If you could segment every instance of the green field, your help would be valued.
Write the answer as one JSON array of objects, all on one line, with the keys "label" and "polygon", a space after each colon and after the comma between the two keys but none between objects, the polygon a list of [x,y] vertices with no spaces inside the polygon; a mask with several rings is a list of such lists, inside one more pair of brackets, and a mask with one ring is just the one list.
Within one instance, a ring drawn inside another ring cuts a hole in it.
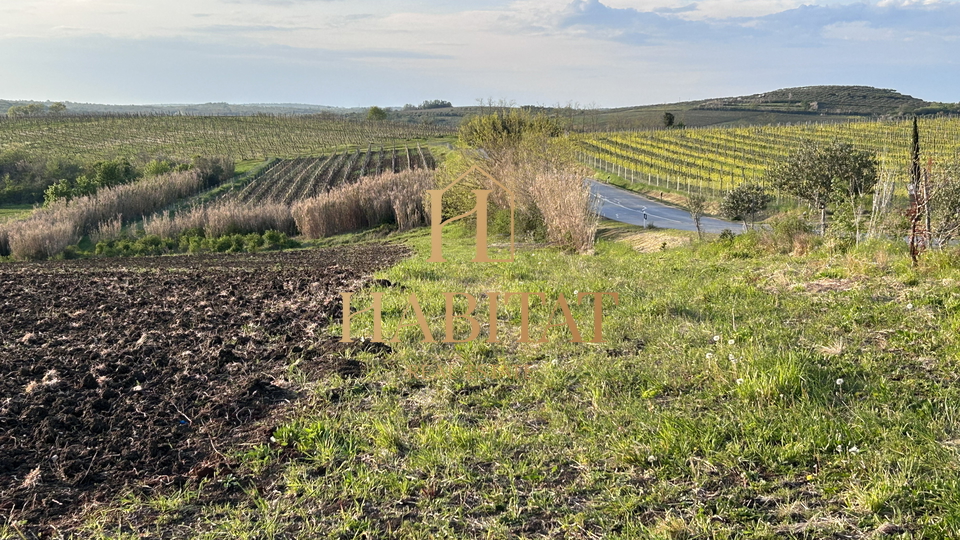
[{"label": "green field", "polygon": [[318,116],[261,116],[238,117],[168,116],[89,116],[58,118],[0,118],[0,151],[23,150],[33,156],[60,157],[87,162],[118,157],[150,159],[157,157],[188,160],[197,155],[230,157],[236,160],[252,160],[270,157],[296,157],[322,154],[332,150],[361,147],[366,148],[369,143],[387,145],[450,135],[450,128],[386,122],[368,122]]}]

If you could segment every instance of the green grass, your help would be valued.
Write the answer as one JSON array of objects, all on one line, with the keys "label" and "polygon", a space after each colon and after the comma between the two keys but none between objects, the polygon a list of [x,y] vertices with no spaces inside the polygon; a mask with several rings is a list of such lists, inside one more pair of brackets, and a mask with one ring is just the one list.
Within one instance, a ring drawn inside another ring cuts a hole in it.
[{"label": "green grass", "polygon": [[[449,228],[444,264],[428,263],[429,236],[420,230],[401,237],[417,254],[377,276],[395,284],[358,293],[353,306],[367,307],[372,292],[385,292],[385,334],[392,335],[408,295],[417,294],[435,335],[443,337],[444,292],[528,291],[571,296],[576,292],[619,292],[619,306],[604,306],[603,344],[571,343],[565,329],[553,329],[548,343],[516,343],[520,312],[516,302],[500,303],[500,343],[423,343],[416,327],[403,330],[391,354],[349,353],[367,367],[361,378],[328,377],[307,383],[311,391],[267,441],[233,451],[243,464],[240,475],[259,487],[246,487],[238,500],[203,503],[203,496],[189,491],[126,500],[89,518],[88,533],[96,537],[135,537],[118,526],[126,513],[154,520],[139,531],[202,538],[465,538],[686,538],[861,537],[890,522],[904,529],[900,537],[941,538],[960,536],[960,386],[956,385],[960,344],[960,274],[947,256],[932,255],[916,270],[900,247],[868,245],[845,255],[818,253],[800,258],[760,254],[754,234],[740,237],[731,244],[711,243],[640,254],[623,242],[600,241],[594,256],[580,256],[546,248],[519,248],[516,263],[472,264],[472,237],[463,229]],[[570,305],[586,340],[592,337],[590,307]],[[530,315],[536,336],[549,315],[547,308],[535,306]],[[214,479],[199,491],[237,481],[233,475]],[[353,334],[371,336],[361,316]]]},{"label": "green grass", "polygon": [[33,209],[33,205],[27,204],[21,205],[6,205],[0,206],[0,223],[10,220],[19,219],[27,216]]}]

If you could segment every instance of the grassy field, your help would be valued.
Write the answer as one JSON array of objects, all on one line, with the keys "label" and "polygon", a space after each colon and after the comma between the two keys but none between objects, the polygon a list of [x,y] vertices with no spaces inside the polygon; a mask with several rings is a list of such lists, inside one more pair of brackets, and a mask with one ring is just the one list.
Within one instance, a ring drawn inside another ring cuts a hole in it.
[{"label": "grassy field", "polygon": [[[359,369],[310,381],[292,356],[288,376],[311,390],[277,417],[264,439],[220,451],[237,465],[206,480],[144,496],[131,495],[89,514],[83,533],[97,538],[189,537],[204,538],[602,538],[860,538],[883,533],[895,538],[943,538],[960,536],[960,388],[957,384],[960,317],[960,274],[947,256],[932,255],[916,270],[901,246],[868,245],[842,255],[819,252],[798,257],[766,254],[764,240],[749,234],[727,243],[694,244],[689,234],[606,225],[594,256],[578,256],[539,246],[520,246],[516,262],[491,265],[472,264],[472,239],[464,229],[449,228],[444,264],[428,263],[429,238],[422,229],[397,238],[414,249],[415,255],[377,276],[383,281],[354,298],[355,309],[369,306],[371,292],[385,292],[385,335],[392,335],[408,295],[417,294],[435,336],[443,336],[444,292],[529,291],[570,297],[576,292],[618,292],[619,305],[604,304],[603,343],[571,343],[566,329],[551,329],[547,343],[516,343],[521,310],[515,301],[499,305],[499,345],[479,340],[467,343],[424,343],[417,327],[406,327],[389,347],[361,343],[338,354]],[[590,306],[570,306],[586,340],[593,338]],[[536,337],[548,318],[548,308],[535,303],[529,318]],[[370,320],[359,317],[352,333],[370,338]],[[340,339],[338,326],[317,340]],[[486,300],[477,311],[485,322]]]},{"label": "grassy field", "polygon": [[33,205],[4,205],[0,207],[0,223],[10,220],[26,217],[33,208]]}]

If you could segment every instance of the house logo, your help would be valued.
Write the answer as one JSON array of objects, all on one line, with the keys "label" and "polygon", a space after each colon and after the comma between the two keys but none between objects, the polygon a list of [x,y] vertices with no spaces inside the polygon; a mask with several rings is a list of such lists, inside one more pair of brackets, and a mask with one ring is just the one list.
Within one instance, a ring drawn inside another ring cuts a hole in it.
[{"label": "house logo", "polygon": [[[480,166],[475,165],[442,190],[427,190],[430,199],[431,235],[432,244],[431,257],[426,261],[431,262],[446,262],[443,256],[442,237],[443,226],[468,217],[472,215],[476,215],[476,254],[472,262],[513,262],[515,258],[515,202],[513,192]],[[510,213],[510,257],[505,259],[491,259],[489,254],[488,237],[488,204],[492,189],[479,189],[471,190],[475,197],[476,202],[474,208],[460,215],[448,219],[444,221],[442,215],[442,199],[444,194],[465,180],[473,173],[477,173],[483,176],[488,180],[487,184],[501,189],[505,192]]]}]

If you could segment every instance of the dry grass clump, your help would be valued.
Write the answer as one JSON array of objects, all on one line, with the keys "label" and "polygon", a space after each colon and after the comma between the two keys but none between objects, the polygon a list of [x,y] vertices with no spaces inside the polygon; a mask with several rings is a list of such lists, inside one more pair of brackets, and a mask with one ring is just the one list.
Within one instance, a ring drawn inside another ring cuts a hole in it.
[{"label": "dry grass clump", "polygon": [[78,242],[83,235],[92,233],[103,234],[118,234],[123,221],[138,218],[156,211],[182,198],[195,194],[204,187],[203,177],[197,171],[184,171],[153,177],[131,184],[102,189],[95,194],[70,201],[59,201],[46,208],[34,212],[29,218],[7,223],[0,227],[0,253],[6,252],[19,259],[33,260],[53,257],[69,246]]},{"label": "dry grass clump", "polygon": [[[503,152],[498,160],[482,166],[491,166],[493,175],[512,191],[519,212],[530,212],[524,208],[534,208],[543,220],[546,231],[547,240],[556,245],[582,253],[589,253],[593,251],[598,223],[597,201],[591,193],[589,184],[586,179],[590,172],[575,159],[575,151],[568,142],[538,138],[529,138],[520,146],[508,152]],[[497,200],[497,191],[494,186],[486,186],[493,191],[494,201],[504,207],[506,202]]]},{"label": "dry grass clump", "polygon": [[295,235],[297,231],[295,222],[289,206],[276,203],[254,205],[230,201],[208,207],[195,207],[188,211],[172,216],[160,214],[147,219],[144,223],[144,232],[165,238],[174,238],[189,230],[202,231],[206,237],[213,238],[229,234],[261,233],[271,230],[282,232],[289,235]]},{"label": "dry grass clump", "polygon": [[344,186],[319,196],[297,203],[291,211],[301,233],[308,238],[319,238],[357,230],[392,221],[396,222],[401,230],[425,224],[428,218],[424,203],[425,193],[433,184],[433,172],[421,169],[366,178],[357,183]]}]

